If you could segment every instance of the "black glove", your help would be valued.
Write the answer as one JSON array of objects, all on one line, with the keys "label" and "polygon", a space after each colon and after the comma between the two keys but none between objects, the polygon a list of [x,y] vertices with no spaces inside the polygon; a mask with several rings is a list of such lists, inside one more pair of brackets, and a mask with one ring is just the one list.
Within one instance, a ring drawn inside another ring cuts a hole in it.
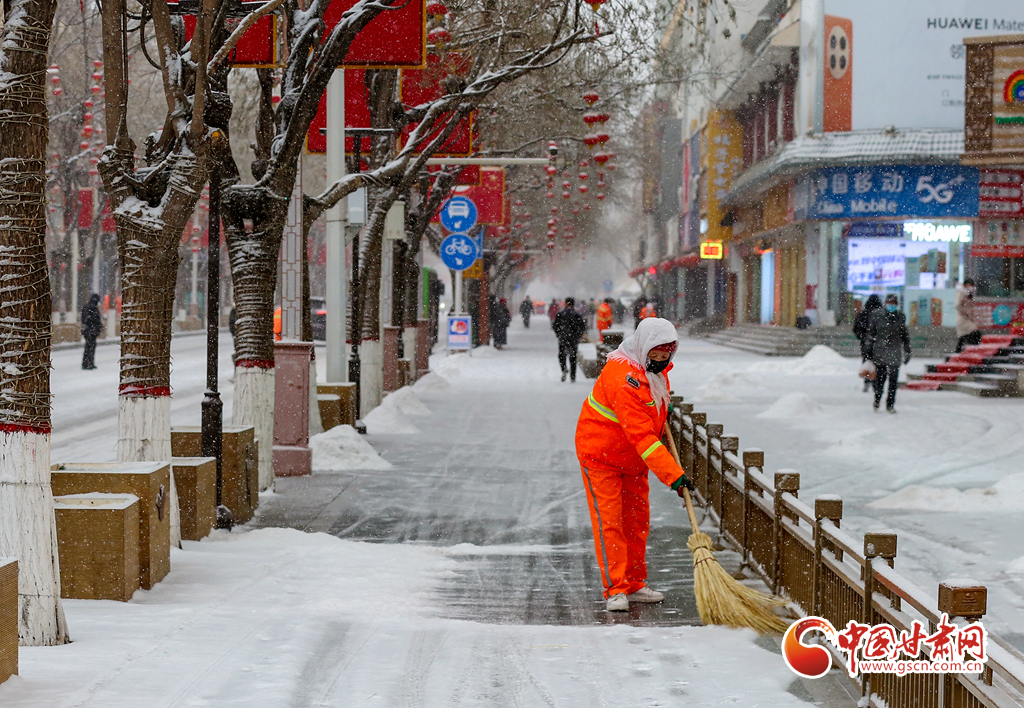
[{"label": "black glove", "polygon": [[911,354],[908,350],[908,352],[906,352],[903,361],[904,365],[908,364],[911,358]]},{"label": "black glove", "polygon": [[692,493],[696,491],[695,485],[688,475],[684,474],[674,485],[679,497],[684,497],[684,488]]}]

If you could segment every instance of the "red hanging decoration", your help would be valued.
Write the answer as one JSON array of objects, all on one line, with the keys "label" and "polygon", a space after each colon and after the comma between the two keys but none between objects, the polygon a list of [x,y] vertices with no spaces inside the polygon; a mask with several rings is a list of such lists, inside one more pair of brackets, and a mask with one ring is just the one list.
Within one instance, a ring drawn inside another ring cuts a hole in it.
[{"label": "red hanging decoration", "polygon": [[583,100],[589,105],[593,105],[600,99],[599,94],[593,91],[589,91],[583,94]]},{"label": "red hanging decoration", "polygon": [[595,147],[600,141],[598,134],[589,134],[584,137],[583,141],[586,146],[591,149]]}]

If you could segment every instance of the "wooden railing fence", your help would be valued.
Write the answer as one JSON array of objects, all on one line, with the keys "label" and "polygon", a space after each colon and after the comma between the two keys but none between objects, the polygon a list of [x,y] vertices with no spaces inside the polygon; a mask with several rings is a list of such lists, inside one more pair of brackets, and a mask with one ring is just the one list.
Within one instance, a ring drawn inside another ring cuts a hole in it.
[{"label": "wooden railing fence", "polygon": [[[928,625],[933,633],[942,613],[972,621],[981,619],[986,611],[987,589],[983,586],[963,587],[963,583],[940,583],[936,598],[894,570],[898,539],[895,533],[866,533],[862,544],[841,527],[843,501],[836,495],[817,496],[812,507],[799,498],[800,474],[791,470],[780,470],[772,476],[766,475],[764,453],[759,450],[740,450],[738,437],[724,435],[723,425],[707,422],[707,414],[696,411],[680,397],[674,396],[670,424],[685,469],[694,475],[698,498],[723,540],[733,545],[742,556],[743,564],[759,575],[774,592],[789,599],[797,613],[825,617],[840,631],[852,620],[865,624],[889,623],[899,630],[909,629],[914,618]],[[987,669],[981,674],[871,674],[860,677],[858,687],[870,706],[894,708],[1005,708],[1024,706],[1024,655],[989,633]]]}]

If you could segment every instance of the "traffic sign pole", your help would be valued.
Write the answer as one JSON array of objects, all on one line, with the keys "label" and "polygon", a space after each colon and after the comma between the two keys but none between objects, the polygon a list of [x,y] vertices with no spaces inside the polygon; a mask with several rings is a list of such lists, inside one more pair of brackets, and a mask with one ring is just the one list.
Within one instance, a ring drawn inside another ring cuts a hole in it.
[{"label": "traffic sign pole", "polygon": [[455,272],[455,277],[454,298],[453,309],[456,314],[464,314],[462,304],[463,272],[460,270]]},{"label": "traffic sign pole", "polygon": [[[325,224],[326,258],[326,365],[328,382],[347,382],[345,341],[347,290],[347,273],[345,265],[344,223],[347,217],[347,197],[327,211]],[[336,69],[333,73],[327,88],[327,115],[326,144],[327,180],[330,185],[345,177],[344,82],[344,69]]]}]

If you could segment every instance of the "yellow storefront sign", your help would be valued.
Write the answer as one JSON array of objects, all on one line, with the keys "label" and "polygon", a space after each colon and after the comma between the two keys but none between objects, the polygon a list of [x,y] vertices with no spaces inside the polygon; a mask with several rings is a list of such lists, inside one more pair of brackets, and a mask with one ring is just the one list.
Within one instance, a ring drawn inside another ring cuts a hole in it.
[{"label": "yellow storefront sign", "polygon": [[727,110],[711,111],[705,130],[705,140],[701,142],[704,152],[702,161],[705,171],[703,188],[702,215],[706,220],[706,232],[701,234],[702,240],[726,241],[732,238],[732,227],[720,225],[726,214],[721,204],[731,188],[733,180],[743,169],[743,137],[742,126],[736,119],[732,111]]}]

